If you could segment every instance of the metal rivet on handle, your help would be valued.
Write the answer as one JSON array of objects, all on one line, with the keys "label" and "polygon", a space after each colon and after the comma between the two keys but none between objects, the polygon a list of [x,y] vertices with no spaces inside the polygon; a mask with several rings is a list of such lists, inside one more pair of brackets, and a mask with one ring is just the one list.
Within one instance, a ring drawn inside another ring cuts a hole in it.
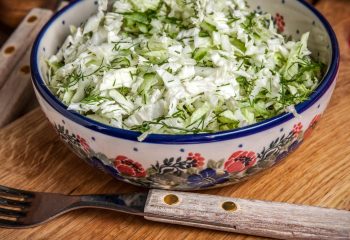
[{"label": "metal rivet on handle", "polygon": [[164,197],[164,202],[169,205],[173,205],[179,202],[179,200],[178,196],[177,196],[173,194],[169,194]]},{"label": "metal rivet on handle", "polygon": [[229,211],[232,212],[237,210],[237,206],[234,202],[228,201],[226,203],[225,201],[222,205],[222,207],[225,211]]}]

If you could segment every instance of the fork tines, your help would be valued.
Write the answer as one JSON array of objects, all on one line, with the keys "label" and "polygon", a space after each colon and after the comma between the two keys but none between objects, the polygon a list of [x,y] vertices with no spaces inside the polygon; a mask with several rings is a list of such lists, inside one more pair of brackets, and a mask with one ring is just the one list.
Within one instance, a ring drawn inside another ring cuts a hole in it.
[{"label": "fork tines", "polygon": [[4,195],[16,197],[29,198],[35,197],[33,196],[35,195],[31,192],[26,191],[12,188],[7,187],[3,186],[0,185],[0,195]]},{"label": "fork tines", "polygon": [[25,217],[27,212],[26,209],[30,207],[31,203],[30,204],[30,199],[34,197],[33,193],[25,191],[7,187],[0,185],[0,227],[15,227],[21,225],[20,218]]}]

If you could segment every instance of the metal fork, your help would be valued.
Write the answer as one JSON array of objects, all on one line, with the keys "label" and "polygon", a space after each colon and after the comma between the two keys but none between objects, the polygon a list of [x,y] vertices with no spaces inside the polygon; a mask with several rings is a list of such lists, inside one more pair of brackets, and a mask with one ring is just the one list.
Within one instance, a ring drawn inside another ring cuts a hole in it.
[{"label": "metal fork", "polygon": [[81,208],[101,208],[145,217],[145,219],[154,221],[240,233],[268,237],[287,239],[350,239],[350,211],[301,205],[225,197],[205,194],[169,191],[153,189],[143,192],[112,195],[91,195],[73,196],[54,193],[31,192],[0,186],[0,227],[11,228],[24,228],[37,226],[69,211]]},{"label": "metal fork", "polygon": [[143,193],[124,194],[116,195],[85,195],[79,196],[69,195],[71,196],[55,193],[37,192],[33,192],[16,189],[3,186],[0,185],[0,227],[7,228],[24,228],[33,227],[49,221],[58,216],[70,211],[82,208],[99,208],[113,210],[130,214],[139,215],[145,215],[143,213],[145,202],[147,198],[147,192]]}]

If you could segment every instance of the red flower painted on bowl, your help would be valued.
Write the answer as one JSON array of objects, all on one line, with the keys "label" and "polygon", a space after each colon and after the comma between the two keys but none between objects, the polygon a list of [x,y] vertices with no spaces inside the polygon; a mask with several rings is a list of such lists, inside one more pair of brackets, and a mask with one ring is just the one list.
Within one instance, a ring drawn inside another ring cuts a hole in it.
[{"label": "red flower painted on bowl", "polygon": [[115,168],[121,173],[128,176],[137,177],[144,177],[146,176],[146,172],[142,165],[139,163],[132,160],[125,156],[120,155],[116,157],[114,164]]},{"label": "red flower painted on bowl", "polygon": [[227,172],[231,173],[240,172],[245,170],[251,167],[256,163],[257,159],[255,152],[249,151],[237,151],[231,155],[229,159],[225,162],[224,167]]},{"label": "red flower painted on bowl", "polygon": [[294,136],[296,137],[300,136],[299,135],[302,131],[303,126],[301,122],[298,122],[300,123],[294,125],[293,130]]},{"label": "red flower painted on bowl", "polygon": [[90,149],[90,147],[85,139],[81,137],[78,135],[77,134],[77,138],[81,146],[84,151],[84,152],[88,153]]},{"label": "red flower painted on bowl", "polygon": [[198,153],[194,153],[190,152],[188,155],[187,160],[192,160],[193,162],[193,167],[203,167],[205,162],[205,158],[200,155],[202,154]]},{"label": "red flower painted on bowl", "polygon": [[317,115],[313,118],[313,119],[309,125],[308,129],[305,131],[304,135],[304,139],[305,139],[311,136],[312,133],[316,126],[320,120],[321,118],[321,114]]},{"label": "red flower painted on bowl", "polygon": [[275,17],[275,22],[277,29],[279,33],[283,33],[285,29],[285,24],[284,17],[278,13],[277,13]]}]

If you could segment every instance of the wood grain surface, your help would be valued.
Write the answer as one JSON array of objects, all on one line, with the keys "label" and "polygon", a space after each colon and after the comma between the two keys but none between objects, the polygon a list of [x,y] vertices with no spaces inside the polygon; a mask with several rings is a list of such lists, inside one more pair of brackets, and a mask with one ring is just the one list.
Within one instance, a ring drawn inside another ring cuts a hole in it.
[{"label": "wood grain surface", "polygon": [[[224,188],[205,191],[205,193],[230,197],[245,198],[302,204],[350,210],[350,63],[350,2],[346,0],[319,0],[317,6],[326,16],[336,30],[341,48],[341,63],[338,84],[328,109],[314,134],[294,153],[281,164],[254,177],[245,182]],[[128,192],[137,190],[137,188],[121,183],[83,163],[62,144],[40,110],[36,110],[0,131],[0,184],[36,191],[48,191],[69,194],[82,194]],[[138,217],[99,210],[80,210],[63,216],[47,224],[37,228],[22,230],[10,230],[0,229],[0,239],[122,239],[213,239],[217,240],[232,239],[258,239],[253,237],[209,230],[150,222]]]}]

